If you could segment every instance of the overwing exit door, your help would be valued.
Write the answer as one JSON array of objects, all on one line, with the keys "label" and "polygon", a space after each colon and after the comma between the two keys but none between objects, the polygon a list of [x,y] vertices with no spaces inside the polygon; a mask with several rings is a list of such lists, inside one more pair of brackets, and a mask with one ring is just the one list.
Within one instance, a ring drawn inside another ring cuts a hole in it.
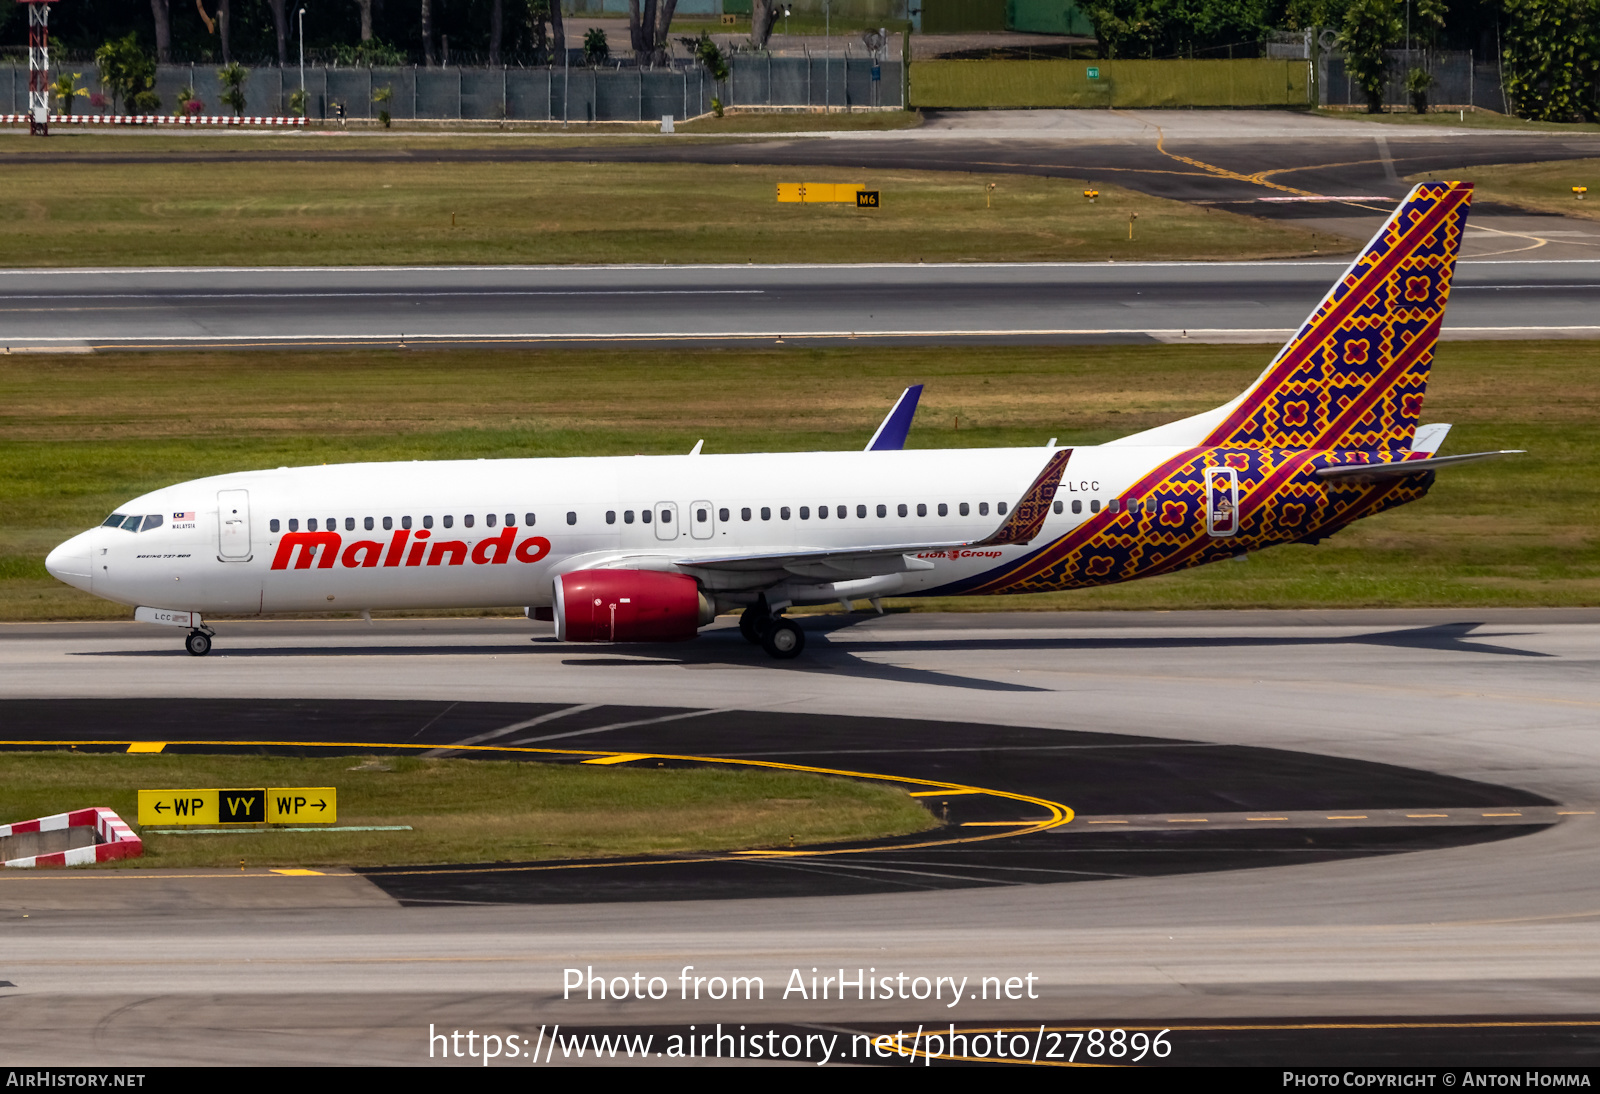
[{"label": "overwing exit door", "polygon": [[693,502],[690,506],[690,529],[692,537],[696,539],[705,540],[713,538],[715,531],[715,510],[710,501],[701,500]]},{"label": "overwing exit door", "polygon": [[677,504],[673,502],[657,502],[655,506],[655,519],[654,524],[656,537],[660,540],[676,540],[680,535]]}]

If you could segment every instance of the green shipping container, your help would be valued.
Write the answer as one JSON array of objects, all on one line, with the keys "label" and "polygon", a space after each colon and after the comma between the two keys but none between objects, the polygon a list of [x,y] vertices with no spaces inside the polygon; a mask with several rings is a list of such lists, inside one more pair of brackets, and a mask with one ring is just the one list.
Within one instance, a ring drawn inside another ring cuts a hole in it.
[{"label": "green shipping container", "polygon": [[1076,4],[1067,0],[1007,0],[1005,26],[1010,31],[1093,37],[1094,32],[1092,23]]},{"label": "green shipping container", "polygon": [[956,33],[989,31],[998,32],[1006,29],[1007,17],[1007,0],[923,0],[921,29],[923,33]]}]

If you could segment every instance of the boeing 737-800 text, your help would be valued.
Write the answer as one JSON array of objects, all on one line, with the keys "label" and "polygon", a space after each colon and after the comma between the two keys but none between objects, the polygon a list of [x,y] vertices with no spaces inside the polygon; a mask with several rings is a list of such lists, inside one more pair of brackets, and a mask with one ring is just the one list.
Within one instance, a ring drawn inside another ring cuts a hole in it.
[{"label": "boeing 737-800 text", "polygon": [[903,437],[916,396],[910,390],[865,452],[675,456],[434,462],[303,467],[221,475],[164,488],[129,501],[103,524],[56,547],[46,562],[51,574],[70,584],[135,608],[135,618],[187,628],[190,653],[210,650],[209,615],[521,605],[569,642],[689,639],[719,612],[740,609],[743,634],[778,658],[798,655],[805,634],[783,614],[787,607],[890,596],[989,594],[1078,588],[1161,574],[1288,542],[1314,542],[1365,516],[1423,497],[1439,467],[1496,454],[1436,457],[1448,426],[1418,426],[1423,398],[1471,195],[1467,183],[1427,183],[1415,188],[1248,391],[1215,410],[1096,447],[906,451],[884,431]]}]

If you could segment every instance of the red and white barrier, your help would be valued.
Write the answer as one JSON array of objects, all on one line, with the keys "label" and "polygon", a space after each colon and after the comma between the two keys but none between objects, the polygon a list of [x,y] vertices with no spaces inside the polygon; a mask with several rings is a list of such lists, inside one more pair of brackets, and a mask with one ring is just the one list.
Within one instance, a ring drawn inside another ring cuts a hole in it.
[{"label": "red and white barrier", "polygon": [[94,827],[99,840],[97,844],[55,853],[24,857],[5,861],[3,867],[30,868],[89,864],[123,858],[142,856],[142,840],[112,809],[101,807],[94,807],[0,826],[0,838],[34,832],[45,832],[77,827]]},{"label": "red and white barrier", "polygon": [[[52,115],[48,119],[48,124],[125,125],[252,126],[272,126],[303,127],[308,120],[303,117],[245,116],[242,117],[209,115],[179,116],[155,115],[110,115],[94,114]],[[0,124],[27,124],[30,119],[28,114],[0,114]]]}]

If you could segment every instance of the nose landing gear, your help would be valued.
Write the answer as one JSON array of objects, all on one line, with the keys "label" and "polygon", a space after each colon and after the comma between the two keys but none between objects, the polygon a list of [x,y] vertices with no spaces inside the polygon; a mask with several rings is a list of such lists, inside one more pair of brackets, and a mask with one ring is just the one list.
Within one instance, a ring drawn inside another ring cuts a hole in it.
[{"label": "nose landing gear", "polygon": [[207,628],[197,628],[190,631],[185,640],[185,647],[190,654],[196,656],[204,656],[211,651],[213,633]]}]

